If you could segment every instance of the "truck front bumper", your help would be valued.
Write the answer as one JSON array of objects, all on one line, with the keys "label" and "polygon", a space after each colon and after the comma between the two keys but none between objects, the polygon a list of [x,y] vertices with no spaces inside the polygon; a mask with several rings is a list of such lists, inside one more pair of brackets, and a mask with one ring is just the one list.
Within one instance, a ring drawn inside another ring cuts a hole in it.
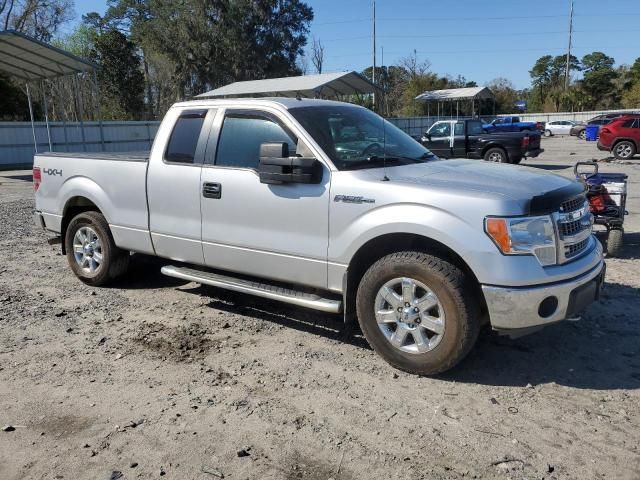
[{"label": "truck front bumper", "polygon": [[482,287],[488,309],[491,324],[493,329],[518,335],[518,331],[524,331],[566,319],[574,318],[591,303],[598,299],[604,278],[606,266],[602,259],[596,267],[581,275],[571,279],[556,283],[524,287],[503,287],[484,285]]}]

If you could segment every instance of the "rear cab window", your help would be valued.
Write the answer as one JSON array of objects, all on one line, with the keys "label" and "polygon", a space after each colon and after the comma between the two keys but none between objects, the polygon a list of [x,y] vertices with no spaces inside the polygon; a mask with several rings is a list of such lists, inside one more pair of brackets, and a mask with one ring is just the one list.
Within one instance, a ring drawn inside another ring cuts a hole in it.
[{"label": "rear cab window", "polygon": [[[164,160],[169,163],[188,164],[201,163],[204,146],[205,138],[207,134],[206,129],[203,129],[207,115],[211,110],[206,109],[198,109],[196,110],[186,110],[181,112],[174,125],[164,154]],[[215,109],[211,111],[211,115],[215,114]]]}]

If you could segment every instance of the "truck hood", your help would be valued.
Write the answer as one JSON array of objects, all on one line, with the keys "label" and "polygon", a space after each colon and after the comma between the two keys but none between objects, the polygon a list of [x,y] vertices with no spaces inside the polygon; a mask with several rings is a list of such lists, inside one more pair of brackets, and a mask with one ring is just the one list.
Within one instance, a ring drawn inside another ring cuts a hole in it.
[{"label": "truck hood", "polygon": [[[523,213],[534,213],[534,199],[547,201],[535,205],[535,210],[539,210],[542,204],[554,202],[553,208],[557,208],[559,201],[583,192],[583,186],[576,181],[539,169],[520,166],[491,163],[479,160],[463,160],[442,160],[410,165],[387,167],[386,174],[392,184],[420,187],[430,190],[444,190],[464,195],[500,198],[519,204]],[[385,173],[382,169],[366,170],[368,174],[380,178]]]}]

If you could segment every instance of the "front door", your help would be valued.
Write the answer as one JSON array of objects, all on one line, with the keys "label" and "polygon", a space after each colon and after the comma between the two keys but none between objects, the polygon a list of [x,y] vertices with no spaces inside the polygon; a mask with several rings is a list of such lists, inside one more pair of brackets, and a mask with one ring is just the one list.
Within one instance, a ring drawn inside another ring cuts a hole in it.
[{"label": "front door", "polygon": [[457,121],[453,126],[453,150],[452,154],[453,158],[466,158],[467,154],[467,139],[465,129],[465,121]]},{"label": "front door", "polygon": [[434,154],[441,158],[450,158],[452,155],[452,150],[451,145],[452,141],[451,130],[451,122],[441,122],[433,125],[427,133],[427,143],[425,146]]},{"label": "front door", "polygon": [[260,143],[285,142],[289,144],[290,155],[312,155],[299,136],[293,124],[279,112],[268,110],[227,109],[216,117],[212,135],[220,138],[210,139],[205,164],[202,170],[201,186],[202,236],[205,264],[211,267],[259,277],[264,277],[326,288],[327,278],[328,218],[330,171],[325,165],[322,180],[319,184],[260,184],[258,172]]}]

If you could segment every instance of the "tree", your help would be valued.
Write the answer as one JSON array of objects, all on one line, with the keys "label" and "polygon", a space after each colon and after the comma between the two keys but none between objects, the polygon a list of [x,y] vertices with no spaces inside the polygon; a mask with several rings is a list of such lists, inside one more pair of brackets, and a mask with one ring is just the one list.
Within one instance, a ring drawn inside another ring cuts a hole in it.
[{"label": "tree", "polygon": [[[533,67],[529,72],[532,79],[533,94],[530,99],[530,107],[535,110],[553,110],[558,111],[560,108],[560,100],[565,87],[565,80],[567,60],[566,55],[559,55],[554,57],[550,55],[545,55],[537,60]],[[576,56],[571,55],[569,59],[569,73],[581,70],[581,66],[579,61]]]},{"label": "tree", "polygon": [[601,52],[593,52],[584,56],[582,60],[584,75],[581,85],[583,90],[589,95],[596,100],[594,107],[601,108],[611,107],[617,103],[619,93],[614,90],[613,80],[618,77],[613,68],[615,62],[614,58],[608,56]]},{"label": "tree", "polygon": [[623,93],[622,98],[622,103],[625,108],[640,108],[640,82],[636,82],[629,90]]},{"label": "tree", "polygon": [[91,58],[99,65],[98,79],[103,99],[103,114],[104,118],[123,119],[132,119],[139,118],[144,106],[144,79],[141,68],[141,62],[136,52],[135,45],[127,39],[125,35],[114,29],[110,29],[98,36],[95,42],[95,49]]},{"label": "tree", "polygon": [[73,17],[73,0],[0,0],[0,29],[6,30],[10,29],[30,35],[42,41],[49,42],[59,30],[61,26]]},{"label": "tree", "polygon": [[315,68],[316,73],[321,74],[324,62],[324,47],[320,41],[314,37],[313,39],[311,51],[311,60]]},{"label": "tree", "polygon": [[495,97],[496,113],[510,113],[514,110],[516,101],[518,100],[518,93],[511,81],[503,77],[498,77],[485,84],[493,93]]}]

